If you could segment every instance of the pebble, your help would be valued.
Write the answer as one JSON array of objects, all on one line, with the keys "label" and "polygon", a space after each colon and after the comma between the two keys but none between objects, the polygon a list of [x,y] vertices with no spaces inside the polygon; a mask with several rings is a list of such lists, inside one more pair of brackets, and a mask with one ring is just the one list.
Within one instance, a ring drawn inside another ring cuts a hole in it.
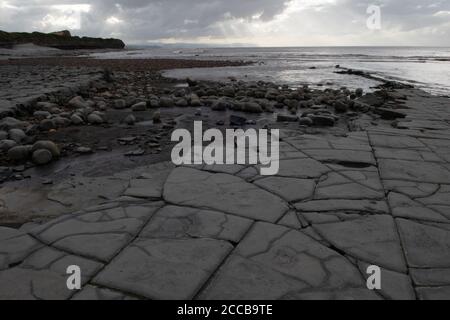
[{"label": "pebble", "polygon": [[297,122],[298,120],[298,116],[287,115],[279,114],[277,116],[277,122]]},{"label": "pebble", "polygon": [[147,107],[147,103],[145,102],[140,102],[135,104],[131,107],[132,111],[138,112],[141,111],[145,111]]},{"label": "pebble", "polygon": [[53,119],[45,119],[41,121],[39,125],[40,129],[44,131],[48,131],[52,129],[56,129],[57,127]]},{"label": "pebble", "polygon": [[68,105],[73,108],[84,108],[89,106],[89,105],[81,96],[77,96],[73,98],[68,102]]},{"label": "pebble", "polygon": [[70,118],[72,124],[76,125],[80,125],[84,123],[84,121],[81,116],[77,115],[78,114],[73,114]]},{"label": "pebble", "polygon": [[10,129],[8,133],[9,133],[9,139],[14,141],[18,143],[21,143],[26,137],[26,135],[23,130],[19,129]]},{"label": "pebble", "polygon": [[41,149],[49,150],[53,157],[57,158],[60,156],[60,152],[59,148],[54,142],[47,140],[43,140],[35,142],[32,148],[32,151],[35,151]]},{"label": "pebble", "polygon": [[15,146],[8,150],[8,157],[12,160],[19,161],[28,159],[29,156],[32,148],[32,146],[28,145],[24,146]]},{"label": "pebble", "polygon": [[117,109],[125,109],[127,106],[126,101],[123,99],[118,99],[114,101],[114,108]]},{"label": "pebble", "polygon": [[168,97],[161,97],[159,101],[159,103],[160,107],[164,107],[164,108],[168,107],[172,107],[174,106],[174,102],[173,99],[172,99]]},{"label": "pebble", "polygon": [[30,125],[29,124],[28,122],[21,121],[15,118],[11,117],[4,117],[0,122],[0,130],[8,130],[16,128],[26,129],[25,128]]},{"label": "pebble", "polygon": [[43,149],[39,149],[35,151],[34,151],[32,155],[32,162],[38,165],[43,165],[47,164],[51,162],[53,157],[51,152],[49,150]]},{"label": "pebble", "polygon": [[50,117],[51,113],[47,111],[35,111],[33,114],[34,117],[41,120]]},{"label": "pebble", "polygon": [[104,122],[102,118],[102,117],[95,113],[91,113],[87,118],[88,123],[93,124],[100,124]]},{"label": "pebble", "polygon": [[0,150],[4,152],[6,152],[10,149],[16,146],[17,146],[17,144],[16,142],[12,140],[5,139],[0,141]]},{"label": "pebble", "polygon": [[307,117],[301,117],[303,118],[299,118],[299,124],[305,126],[309,126],[313,125],[313,120],[311,118]]},{"label": "pebble", "polygon": [[321,126],[334,126],[335,122],[335,118],[331,116],[317,115],[311,115],[310,118],[312,121],[314,125]]},{"label": "pebble", "polygon": [[79,147],[75,149],[75,153],[76,152],[80,154],[89,154],[93,153],[93,150],[91,148],[87,147]]},{"label": "pebble", "polygon": [[154,123],[161,123],[161,115],[159,111],[157,111],[153,114],[153,118],[152,118]]},{"label": "pebble", "polygon": [[336,112],[339,113],[343,113],[347,112],[348,108],[348,106],[345,102],[341,100],[338,100],[334,102],[334,107]]},{"label": "pebble", "polygon": [[136,119],[134,115],[131,114],[129,115],[128,116],[124,118],[123,122],[127,124],[128,125],[134,125],[136,121]]},{"label": "pebble", "polygon": [[246,124],[247,119],[243,117],[235,115],[231,115],[230,118],[230,125],[233,126],[242,126]]}]

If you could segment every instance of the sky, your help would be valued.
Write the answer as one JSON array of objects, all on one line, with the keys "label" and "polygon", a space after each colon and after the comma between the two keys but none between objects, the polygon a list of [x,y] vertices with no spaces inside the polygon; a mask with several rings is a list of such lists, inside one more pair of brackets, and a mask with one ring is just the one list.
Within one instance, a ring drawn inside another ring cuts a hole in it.
[{"label": "sky", "polygon": [[450,0],[292,0],[288,1],[280,0],[137,0],[119,1],[97,0],[92,1],[76,0],[0,0],[0,30],[28,32],[32,31],[49,32],[66,29],[70,30],[73,35],[120,38],[130,45],[160,43],[198,43],[214,45],[226,45],[239,44],[258,46],[356,46],[360,45],[399,46],[450,46]]}]

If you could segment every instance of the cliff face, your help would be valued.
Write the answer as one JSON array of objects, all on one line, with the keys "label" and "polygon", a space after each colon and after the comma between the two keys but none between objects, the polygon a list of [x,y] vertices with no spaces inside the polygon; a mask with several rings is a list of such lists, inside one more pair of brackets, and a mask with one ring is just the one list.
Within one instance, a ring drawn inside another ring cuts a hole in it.
[{"label": "cliff face", "polygon": [[0,31],[0,47],[11,47],[18,44],[31,43],[36,45],[61,49],[65,50],[82,49],[122,49],[126,46],[123,41],[119,39],[110,39],[96,38],[72,36],[69,31],[64,30],[59,32],[49,33],[41,33],[37,32],[27,33],[21,33],[17,32],[11,33]]}]

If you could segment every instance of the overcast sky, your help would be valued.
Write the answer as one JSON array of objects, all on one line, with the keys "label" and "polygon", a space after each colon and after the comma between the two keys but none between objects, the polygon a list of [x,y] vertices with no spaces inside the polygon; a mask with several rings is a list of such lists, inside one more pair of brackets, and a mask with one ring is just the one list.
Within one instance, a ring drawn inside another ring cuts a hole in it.
[{"label": "overcast sky", "polygon": [[[450,0],[293,0],[289,1],[277,0],[138,0],[118,1],[96,0],[92,1],[74,0],[10,0],[6,1],[0,0],[0,29],[7,31],[36,31],[49,32],[68,28],[73,34],[80,35],[122,38],[127,44],[139,44],[157,42],[177,42],[223,44],[239,43],[266,46],[363,45],[429,45],[450,46]],[[367,19],[377,17],[366,11],[372,4],[381,7],[381,29],[368,28]]]}]

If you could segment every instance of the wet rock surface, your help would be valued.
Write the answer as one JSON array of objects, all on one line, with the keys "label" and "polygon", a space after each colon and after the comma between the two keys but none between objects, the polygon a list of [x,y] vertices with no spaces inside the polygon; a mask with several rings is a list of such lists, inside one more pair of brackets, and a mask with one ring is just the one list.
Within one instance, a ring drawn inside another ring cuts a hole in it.
[{"label": "wet rock surface", "polygon": [[[114,72],[114,81],[97,80],[64,96],[48,93],[27,107],[0,119],[1,140],[0,239],[0,299],[368,299],[449,299],[450,273],[450,167],[449,100],[409,88],[380,88],[377,94],[336,90],[289,89],[266,83],[242,83],[234,81],[224,84],[189,81],[185,86],[151,73],[128,73]],[[280,170],[276,176],[260,177],[258,165],[174,166],[170,161],[170,133],[176,128],[192,129],[193,120],[202,120],[205,127],[272,128],[280,129]],[[65,268],[74,263],[83,269],[82,291],[67,291]],[[369,291],[366,286],[366,268],[374,263],[382,268],[382,291]],[[401,100],[403,118],[382,116],[386,109],[395,110],[391,104]],[[10,106],[20,98],[9,89],[1,106]],[[122,121],[131,114],[135,121]],[[352,124],[361,119],[358,129]]]}]

